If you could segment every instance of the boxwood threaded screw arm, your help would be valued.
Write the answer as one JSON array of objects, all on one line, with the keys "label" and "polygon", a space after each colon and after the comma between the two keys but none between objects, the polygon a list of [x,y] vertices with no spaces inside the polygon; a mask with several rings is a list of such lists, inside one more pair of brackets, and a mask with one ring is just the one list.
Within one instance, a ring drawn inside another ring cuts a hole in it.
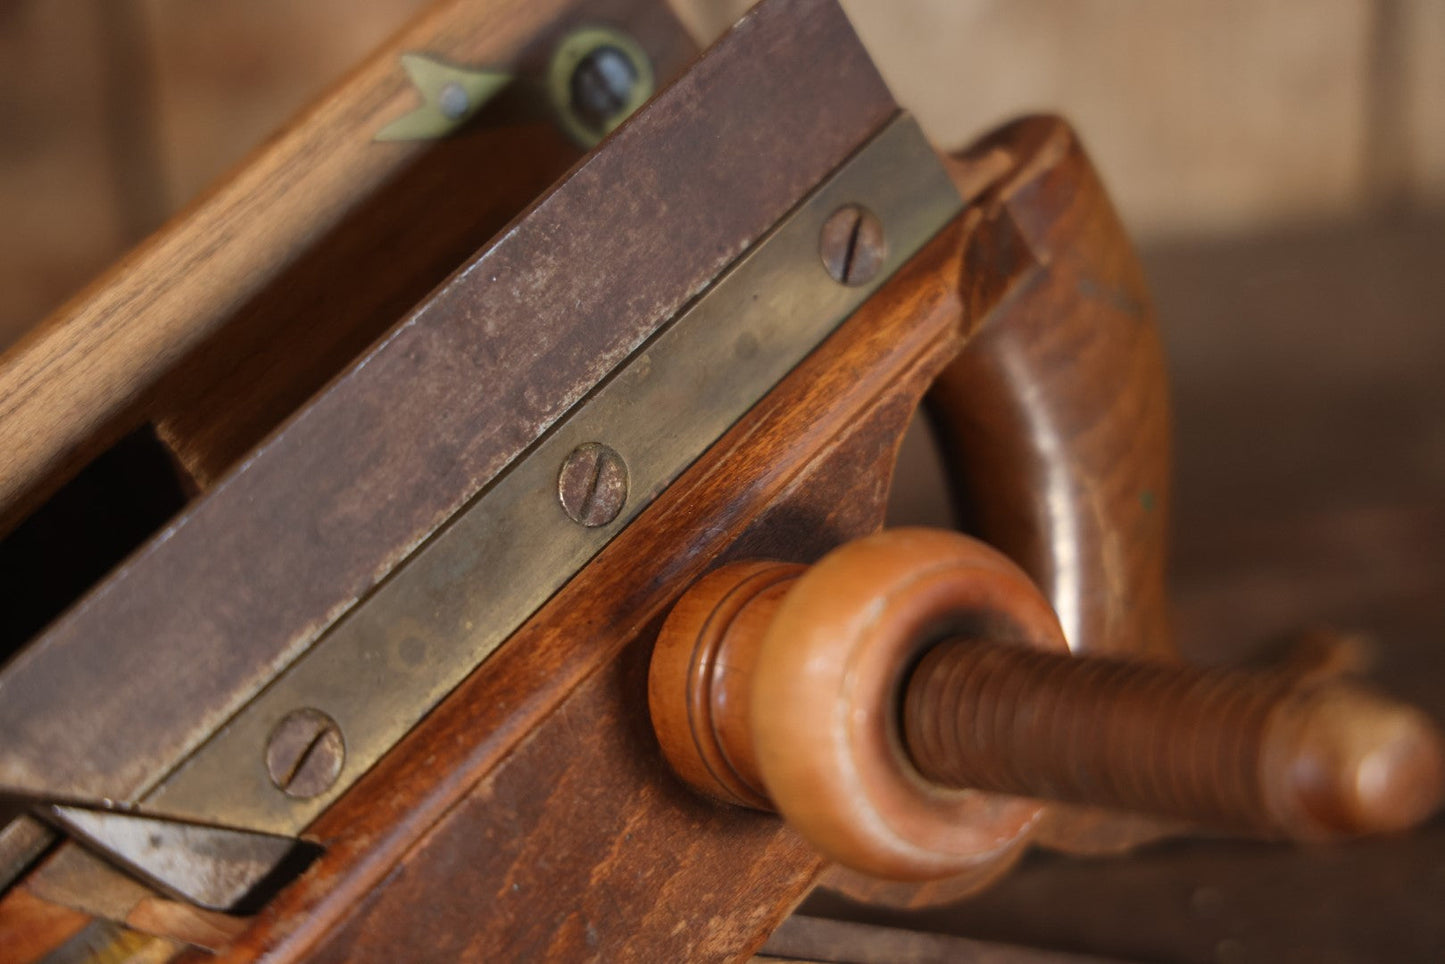
[{"label": "boxwood threaded screw arm", "polygon": [[1345,681],[1302,688],[1286,676],[1070,655],[1050,605],[1024,573],[992,548],[963,535],[929,530],[892,530],[845,545],[811,567],[763,562],[732,564],[705,577],[680,599],[660,634],[648,685],[654,726],[672,766],[696,789],[732,803],[779,811],[811,842],[836,862],[880,877],[921,880],[952,875],[999,855],[1027,837],[1047,800],[1110,806],[1271,836],[1316,839],[1405,829],[1432,815],[1445,792],[1445,743],[1422,713]]},{"label": "boxwood threaded screw arm", "polygon": [[1042,652],[1019,646],[953,639],[930,648],[910,677],[902,703],[903,742],[922,776],[939,784],[1141,811],[1299,839],[1402,830],[1428,817],[1439,801],[1441,758],[1438,738],[1422,713],[1345,682],[1298,690],[1291,680],[1254,674]]}]

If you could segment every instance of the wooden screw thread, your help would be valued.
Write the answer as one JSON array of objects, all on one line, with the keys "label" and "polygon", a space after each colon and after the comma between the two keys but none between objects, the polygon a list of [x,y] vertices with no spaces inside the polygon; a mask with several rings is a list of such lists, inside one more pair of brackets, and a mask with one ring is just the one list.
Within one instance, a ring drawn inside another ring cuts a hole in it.
[{"label": "wooden screw thread", "polygon": [[1282,677],[1069,655],[997,643],[949,640],[927,652],[907,682],[902,711],[905,744],[915,766],[927,779],[943,785],[1143,811],[1165,816],[1307,838],[1388,830],[1407,827],[1435,810],[1441,797],[1442,751],[1432,725],[1417,712],[1343,683],[1303,692]]}]

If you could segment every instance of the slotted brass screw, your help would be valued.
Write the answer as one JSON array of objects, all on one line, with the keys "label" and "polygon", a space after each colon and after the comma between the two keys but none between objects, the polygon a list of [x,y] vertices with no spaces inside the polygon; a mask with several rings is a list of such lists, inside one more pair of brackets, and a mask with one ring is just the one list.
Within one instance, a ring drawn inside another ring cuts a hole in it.
[{"label": "slotted brass screw", "polygon": [[876,276],[887,254],[882,224],[872,212],[857,204],[849,204],[835,211],[825,222],[820,233],[819,250],[824,266],[832,278],[840,284],[855,286],[866,284]]},{"label": "slotted brass screw", "polygon": [[271,732],[265,752],[265,762],[269,776],[276,787],[289,796],[305,799],[317,796],[329,789],[340,775],[345,755],[344,741],[338,724],[331,717],[317,709],[303,708],[288,713]]},{"label": "slotted brass screw", "polygon": [[563,509],[574,522],[589,528],[605,525],[616,518],[625,504],[628,491],[628,472],[624,460],[615,450],[601,443],[591,442],[575,448],[564,460],[558,475],[558,496]]}]

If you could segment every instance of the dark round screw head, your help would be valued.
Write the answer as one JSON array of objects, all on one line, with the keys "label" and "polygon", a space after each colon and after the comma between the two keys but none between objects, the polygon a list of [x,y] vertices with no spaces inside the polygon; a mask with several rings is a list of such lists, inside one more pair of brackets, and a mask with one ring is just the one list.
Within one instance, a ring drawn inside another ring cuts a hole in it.
[{"label": "dark round screw head", "polygon": [[850,204],[835,211],[825,222],[821,230],[819,250],[824,265],[830,276],[839,283],[850,286],[864,285],[875,278],[886,256],[886,246],[882,224],[874,214],[860,205]]},{"label": "dark round screw head", "polygon": [[339,726],[330,716],[316,709],[304,708],[290,712],[276,725],[267,741],[265,760],[268,773],[274,785],[289,796],[303,799],[317,796],[329,789],[340,775],[345,756],[345,746]]},{"label": "dark round screw head", "polygon": [[605,525],[616,518],[625,504],[628,491],[628,474],[626,464],[616,451],[602,443],[590,442],[576,448],[564,460],[558,476],[558,495],[562,507],[573,521],[590,528]]},{"label": "dark round screw head", "polygon": [[572,72],[569,85],[572,107],[580,119],[597,130],[605,130],[613,119],[627,107],[640,77],[639,71],[627,54],[616,46],[604,45],[593,50],[583,57]]}]

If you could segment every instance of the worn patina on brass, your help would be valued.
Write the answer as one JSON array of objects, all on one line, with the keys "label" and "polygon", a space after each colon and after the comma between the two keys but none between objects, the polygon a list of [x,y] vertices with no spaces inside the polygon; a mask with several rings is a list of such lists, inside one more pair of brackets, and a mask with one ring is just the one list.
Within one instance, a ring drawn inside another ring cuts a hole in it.
[{"label": "worn patina on brass", "polygon": [[[490,491],[725,271],[896,115],[896,105],[841,12],[831,0],[798,0],[757,7],[672,86],[657,96],[393,328],[387,335],[152,540],[25,648],[0,674],[0,792],[36,800],[138,803],[233,720],[289,666],[374,592],[479,495]],[[6,868],[19,869],[49,837],[28,817],[19,817],[0,833]],[[248,745],[237,765],[270,784],[262,746]],[[31,881],[56,883],[59,865],[83,852],[67,845]],[[549,467],[550,509],[557,514],[555,462]],[[384,675],[395,668],[368,663],[358,672]]]},{"label": "worn patina on brass", "polygon": [[840,10],[827,0],[760,6],[507,228],[171,524],[15,656],[0,673],[0,787],[40,799],[138,801],[522,456],[888,122],[898,109]]},{"label": "worn patina on brass", "polygon": [[655,70],[644,46],[626,32],[612,26],[584,26],[565,34],[554,49],[545,76],[519,76],[508,71],[462,67],[416,52],[401,55],[400,63],[422,100],[420,105],[390,122],[374,134],[374,141],[412,141],[441,139],[459,131],[493,101],[509,90],[527,114],[549,118],[578,146],[590,149],[625,121],[657,91]]},{"label": "worn patina on brass", "polygon": [[422,105],[393,121],[376,133],[374,139],[378,141],[428,140],[445,136],[459,129],[515,78],[511,73],[497,71],[468,69],[445,63],[423,54],[407,53],[400,58],[401,64],[423,100]]},{"label": "worn patina on brass", "polygon": [[[148,811],[277,833],[296,833],[357,778],[776,383],[957,212],[962,203],[914,120],[900,115],[579,409],[300,659],[143,801]],[[338,722],[347,752],[340,775],[327,790],[302,800],[279,790],[257,761],[277,723],[300,707],[314,707]],[[627,461],[630,496],[610,523],[579,527],[556,496],[557,469],[568,453],[601,437]],[[839,285],[817,255],[817,239],[827,216],[848,202],[862,204],[875,214],[889,239],[888,254],[871,283]]]}]

